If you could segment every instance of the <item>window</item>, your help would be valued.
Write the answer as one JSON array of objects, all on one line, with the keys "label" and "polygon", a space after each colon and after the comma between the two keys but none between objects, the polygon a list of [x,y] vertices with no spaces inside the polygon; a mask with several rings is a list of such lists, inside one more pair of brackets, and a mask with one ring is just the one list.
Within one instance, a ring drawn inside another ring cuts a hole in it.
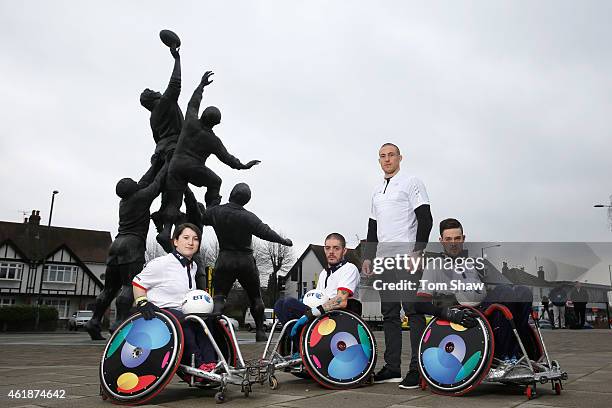
[{"label": "window", "polygon": [[23,269],[23,263],[13,262],[0,262],[0,279],[21,280]]},{"label": "window", "polygon": [[52,264],[50,265],[45,265],[44,281],[47,282],[72,283],[76,282],[78,267],[74,265],[60,265]]},{"label": "window", "polygon": [[45,305],[56,308],[58,311],[58,317],[61,318],[68,318],[68,315],[70,303],[69,300],[63,299],[45,299],[44,301],[44,305]]},{"label": "window", "polygon": [[307,282],[303,282],[302,285],[302,296],[306,294],[308,290],[307,285],[308,285]]},{"label": "window", "polygon": [[0,307],[7,306],[11,306],[16,304],[16,299],[14,298],[0,298]]}]

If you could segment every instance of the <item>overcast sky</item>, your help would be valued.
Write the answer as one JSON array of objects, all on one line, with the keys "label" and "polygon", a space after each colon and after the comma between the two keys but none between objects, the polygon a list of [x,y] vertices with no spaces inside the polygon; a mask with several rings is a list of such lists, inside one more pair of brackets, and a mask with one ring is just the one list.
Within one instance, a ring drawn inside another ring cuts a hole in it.
[{"label": "overcast sky", "polygon": [[[165,89],[174,61],[157,35],[164,27],[176,31],[182,39],[183,87],[180,102],[184,109],[204,70],[214,70],[214,83],[206,89],[202,107],[212,104],[222,109],[223,121],[215,130],[229,151],[244,162],[259,158],[263,164],[247,171],[233,171],[212,157],[206,164],[223,178],[224,203],[234,183],[249,182],[254,194],[248,209],[295,241],[298,255],[307,243],[318,243],[331,231],[343,232],[352,246],[366,234],[371,191],[382,176],[377,160],[378,147],[387,140],[399,144],[403,154],[402,171],[420,177],[428,188],[434,219],[433,240],[437,237],[437,222],[446,217],[460,218],[471,241],[611,241],[605,209],[592,209],[593,204],[609,202],[611,184],[612,72],[612,3],[597,1],[430,2],[314,1],[176,2],[158,1],[88,2],[6,1],[0,2],[1,82],[2,134],[0,138],[1,220],[22,221],[20,210],[39,209],[46,225],[52,189],[58,189],[52,224],[117,232],[118,200],[114,193],[116,180],[125,177],[140,178],[154,149],[147,113],[138,103],[143,88]],[[196,195],[203,202],[203,188]]]}]

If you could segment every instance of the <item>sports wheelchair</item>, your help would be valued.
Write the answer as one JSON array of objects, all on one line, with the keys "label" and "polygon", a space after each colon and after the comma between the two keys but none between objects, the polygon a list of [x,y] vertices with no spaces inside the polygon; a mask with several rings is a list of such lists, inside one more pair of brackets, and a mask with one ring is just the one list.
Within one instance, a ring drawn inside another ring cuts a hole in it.
[{"label": "sports wheelchair", "polygon": [[[215,395],[215,402],[220,403],[225,401],[227,386],[231,384],[241,386],[241,390],[245,397],[249,396],[252,384],[268,382],[272,389],[278,388],[278,382],[273,375],[274,367],[263,361],[244,361],[233,328],[226,316],[219,314],[186,314],[183,318],[199,323],[210,341],[218,357],[217,366],[210,372],[196,368],[192,357],[190,365],[181,364],[183,353],[183,331],[179,322],[175,316],[164,310],[158,310],[154,319],[146,320],[138,313],[131,316],[122,323],[112,335],[104,350],[100,365],[100,392],[103,399],[111,399],[114,403],[130,405],[143,404],[161,392],[177,372],[191,377],[188,385],[203,388],[220,388]],[[202,381],[194,381],[196,377]]]},{"label": "sports wheelchair", "polygon": [[289,333],[297,320],[293,319],[284,324],[275,337],[276,320],[271,330],[261,360],[269,363],[273,369],[288,372],[299,378],[311,378],[324,387],[331,389],[347,389],[373,383],[373,372],[376,364],[377,354],[376,341],[370,329],[358,314],[346,310],[338,309],[326,313],[306,324],[300,332],[298,342],[290,338]]},{"label": "sports wheelchair", "polygon": [[[537,396],[536,387],[538,383],[543,384],[550,383],[554,392],[559,395],[563,387],[562,381],[567,380],[568,376],[560,367],[558,362],[550,358],[542,337],[537,313],[531,313],[533,325],[527,324],[529,330],[519,334],[511,311],[506,306],[499,304],[492,304],[482,311],[472,308],[477,315],[477,327],[468,328],[437,318],[432,319],[425,329],[419,345],[418,362],[421,379],[421,387],[424,391],[429,386],[435,393],[454,396],[463,395],[475,389],[481,382],[508,384],[523,386],[525,394],[529,400]],[[514,338],[503,341],[517,340],[521,353],[518,359],[502,360],[495,353],[496,347],[494,333],[489,320],[496,313],[498,319],[505,319],[511,327]],[[457,306],[462,309],[470,306]]]}]

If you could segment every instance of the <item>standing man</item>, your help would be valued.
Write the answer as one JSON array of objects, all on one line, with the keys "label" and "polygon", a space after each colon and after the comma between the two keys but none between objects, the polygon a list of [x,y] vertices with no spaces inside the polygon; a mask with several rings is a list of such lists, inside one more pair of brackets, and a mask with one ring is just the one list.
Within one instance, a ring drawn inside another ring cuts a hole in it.
[{"label": "standing man", "polygon": [[[391,257],[409,252],[414,259],[420,257],[427,244],[433,221],[430,210],[429,200],[423,181],[400,171],[401,154],[399,148],[394,143],[386,143],[379,149],[379,162],[384,173],[384,177],[375,189],[372,197],[371,212],[368,227],[367,242],[379,243],[376,253],[376,257]],[[419,384],[419,375],[417,366],[419,341],[425,326],[425,317],[414,310],[415,292],[403,293],[401,299],[398,294],[385,291],[380,291],[385,341],[384,366],[374,377],[375,382],[401,382],[401,365],[402,335],[400,313],[402,306],[408,318],[410,326],[411,359],[408,373],[400,384],[401,388],[417,388]],[[396,282],[402,279],[408,279],[418,284],[420,271],[401,269],[394,269],[383,272],[383,281]],[[372,260],[375,244],[369,246],[361,271],[367,275],[371,274]]]},{"label": "standing man", "polygon": [[566,327],[565,318],[565,308],[567,301],[567,294],[564,287],[558,286],[553,288],[549,294],[549,298],[553,305],[553,310],[554,320],[553,327],[558,324],[558,328],[562,329]]},{"label": "standing man", "polygon": [[551,325],[552,329],[555,329],[554,320],[551,308],[550,307],[550,301],[548,297],[547,296],[543,296],[541,301],[543,308],[540,318],[547,317]]},{"label": "standing man", "polygon": [[589,300],[587,290],[581,287],[581,283],[577,281],[575,285],[570,294],[570,300],[572,301],[574,308],[574,312],[576,315],[577,324],[580,329],[584,328],[586,317],[586,305]]}]

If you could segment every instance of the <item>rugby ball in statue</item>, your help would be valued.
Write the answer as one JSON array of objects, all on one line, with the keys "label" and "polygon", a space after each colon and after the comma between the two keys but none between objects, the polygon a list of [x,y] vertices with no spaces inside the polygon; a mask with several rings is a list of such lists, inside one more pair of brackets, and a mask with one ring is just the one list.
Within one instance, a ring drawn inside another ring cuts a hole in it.
[{"label": "rugby ball in statue", "polygon": [[180,38],[179,38],[177,34],[170,30],[161,30],[159,34],[161,40],[164,44],[170,48],[178,48],[181,44]]}]

